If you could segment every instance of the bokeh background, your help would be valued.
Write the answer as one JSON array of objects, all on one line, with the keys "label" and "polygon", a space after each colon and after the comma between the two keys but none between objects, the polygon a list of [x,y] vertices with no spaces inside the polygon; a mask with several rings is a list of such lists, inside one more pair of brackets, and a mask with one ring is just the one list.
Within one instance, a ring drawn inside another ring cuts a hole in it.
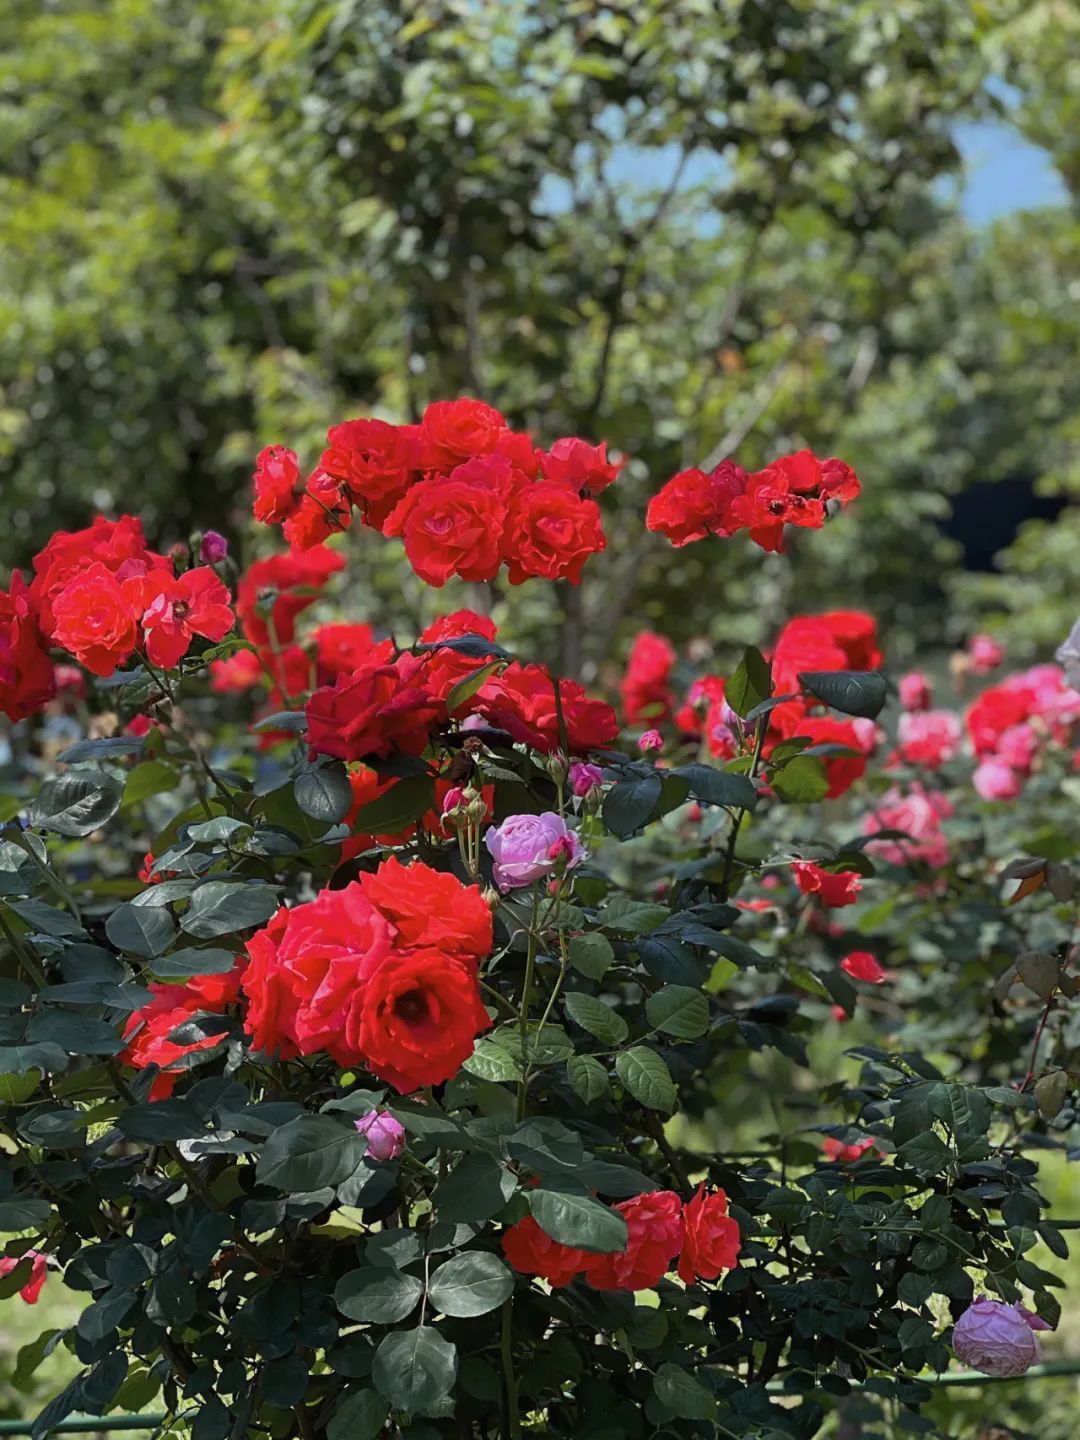
[{"label": "bokeh background", "polygon": [[[359,413],[412,420],[430,399],[477,393],[545,443],[568,432],[606,441],[631,458],[604,504],[611,549],[556,611],[527,595],[497,602],[572,669],[594,680],[644,622],[684,640],[716,633],[758,641],[794,610],[863,605],[880,617],[888,658],[898,667],[987,629],[1006,640],[1012,663],[1046,658],[1075,620],[1080,583],[1080,6],[1065,0],[349,0],[4,0],[0,31],[0,570],[25,562],[57,526],[80,527],[94,511],[136,511],[160,546],[209,526],[226,531],[240,556],[275,543],[247,523],[251,463],[262,444],[287,442],[313,465],[327,424]],[[642,532],[645,498],[677,469],[732,453],[749,468],[802,445],[845,457],[863,477],[864,495],[820,544],[770,558],[737,543],[675,551]],[[1039,1421],[1044,1440],[1074,1434],[1079,1392],[1066,1380],[1005,1399],[966,1392],[942,1398],[950,1434],[976,1435],[987,1414]],[[430,603],[401,567],[395,547],[368,530],[348,539],[358,549],[356,619]],[[17,1415],[34,1403],[10,1382],[18,1346],[38,1332],[38,1315],[6,1303],[0,1327],[0,1405]],[[1062,1214],[1080,1215],[1080,1189],[1061,1173]],[[65,1319],[62,1300],[42,1301],[43,1323]]]}]

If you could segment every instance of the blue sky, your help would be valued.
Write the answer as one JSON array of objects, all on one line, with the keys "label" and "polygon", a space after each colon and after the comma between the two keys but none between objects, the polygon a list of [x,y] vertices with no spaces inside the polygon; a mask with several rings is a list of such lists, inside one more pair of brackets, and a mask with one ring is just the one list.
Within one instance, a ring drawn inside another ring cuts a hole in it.
[{"label": "blue sky", "polygon": [[1065,202],[1065,189],[1045,152],[1025,141],[1006,126],[993,123],[961,125],[955,135],[966,163],[967,175],[962,202],[964,212],[973,223],[982,224],[1014,210]]}]

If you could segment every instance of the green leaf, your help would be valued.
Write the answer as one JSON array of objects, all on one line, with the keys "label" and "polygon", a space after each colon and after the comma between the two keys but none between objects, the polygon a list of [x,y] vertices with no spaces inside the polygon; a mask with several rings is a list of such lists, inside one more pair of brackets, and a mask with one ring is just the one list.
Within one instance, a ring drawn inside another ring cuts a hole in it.
[{"label": "green leaf", "polygon": [[628,1092],[642,1104],[648,1108],[670,1113],[675,1110],[677,1103],[677,1093],[666,1064],[656,1052],[643,1046],[638,1046],[617,1055],[615,1063],[616,1073]]},{"label": "green leaf", "polygon": [[172,942],[176,934],[176,925],[169,911],[162,907],[137,906],[127,902],[118,906],[108,917],[105,928],[107,937],[117,949],[150,960],[160,955]]},{"label": "green leaf", "polygon": [[377,1440],[385,1425],[389,1411],[388,1401],[371,1389],[346,1392],[326,1427],[327,1440]]},{"label": "green leaf", "polygon": [[415,1308],[423,1293],[423,1283],[414,1276],[389,1267],[370,1267],[352,1271],[341,1277],[334,1290],[334,1301],[340,1311],[351,1319],[382,1324],[394,1324],[406,1318]]},{"label": "green leaf", "polygon": [[628,896],[617,894],[607,904],[600,916],[600,922],[603,927],[625,935],[638,935],[654,931],[670,915],[666,906],[632,900]]},{"label": "green leaf", "polygon": [[31,825],[50,830],[69,837],[85,837],[101,827],[116,814],[122,799],[122,783],[110,773],[94,769],[78,769],[46,780],[29,808],[28,817]]},{"label": "green leaf", "polygon": [[446,695],[446,711],[451,715],[477,693],[492,674],[501,669],[504,662],[496,660],[474,671],[455,684]]},{"label": "green leaf", "polygon": [[336,824],[344,820],[352,805],[352,792],[346,767],[340,760],[332,760],[308,767],[295,778],[294,793],[297,804],[303,813],[318,822],[329,825]]},{"label": "green leaf", "polygon": [[200,939],[213,938],[262,925],[271,918],[278,908],[277,894],[271,886],[258,882],[247,883],[214,880],[202,885],[193,894],[191,902],[180,923],[184,931]]},{"label": "green leaf", "polygon": [[467,1318],[485,1314],[496,1308],[514,1291],[514,1279],[508,1267],[495,1255],[481,1251],[468,1251],[454,1257],[439,1267],[430,1278],[428,1293],[431,1304],[441,1313],[456,1318]]},{"label": "green leaf", "polygon": [[18,1044],[0,1047],[0,1069],[5,1073],[22,1075],[33,1069],[55,1072],[66,1070],[68,1063],[68,1058],[63,1048],[55,1043],[35,1043],[33,1044]]},{"label": "green leaf", "polygon": [[78,1013],[51,1008],[32,1016],[27,1028],[26,1037],[31,1045],[56,1045],[73,1055],[113,1055],[123,1048],[123,1042],[113,1026],[101,1020]]},{"label": "green leaf", "polygon": [[598,933],[593,932],[574,936],[568,942],[568,955],[571,966],[579,972],[594,980],[600,980],[614,960],[614,951],[609,939]]},{"label": "green leaf", "polygon": [[716,1412],[716,1398],[686,1370],[674,1363],[666,1362],[659,1367],[653,1379],[653,1387],[657,1398],[665,1408],[680,1419],[689,1420],[711,1420]]},{"label": "green leaf", "polygon": [[595,1103],[604,1097],[610,1090],[607,1072],[601,1063],[592,1056],[584,1055],[575,1055],[567,1061],[568,1080],[575,1094],[587,1105]]},{"label": "green leaf", "polygon": [[569,992],[564,997],[564,1006],[569,1017],[579,1026],[607,1046],[620,1045],[629,1032],[626,1022],[620,1015],[604,1002],[592,996],[577,992]]},{"label": "green leaf", "polygon": [[497,1082],[516,1082],[522,1078],[522,1069],[517,1057],[490,1037],[481,1037],[477,1040],[472,1054],[463,1063],[462,1069],[485,1080]]},{"label": "green leaf", "polygon": [[502,1210],[515,1192],[517,1182],[513,1173],[492,1156],[482,1153],[474,1153],[465,1156],[439,1186],[435,1196],[435,1208],[439,1219],[446,1222],[482,1224]]},{"label": "green leaf", "polygon": [[772,691],[771,667],[759,650],[753,647],[746,647],[740,663],[725,685],[724,698],[738,716],[745,717],[753,708],[769,698]]},{"label": "green leaf", "polygon": [[347,1129],[326,1117],[308,1114],[288,1122],[269,1136],[260,1155],[256,1175],[257,1181],[288,1192],[302,1193],[340,1184],[355,1171],[361,1160],[365,1146],[363,1137],[353,1128]]},{"label": "green leaf", "polygon": [[877,671],[814,671],[799,673],[799,683],[816,698],[832,708],[853,716],[875,719],[883,708],[887,697],[887,687],[884,677]]},{"label": "green leaf", "polygon": [[709,1023],[709,1008],[706,996],[700,991],[685,986],[668,985],[648,998],[646,1005],[646,1016],[650,1026],[681,1039],[694,1039],[705,1033]]},{"label": "green leaf", "polygon": [[616,782],[608,792],[603,803],[601,813],[604,824],[611,833],[621,839],[625,839],[644,827],[652,817],[661,799],[663,790],[663,779],[659,772],[653,771],[647,774]]},{"label": "green leaf", "polygon": [[548,1185],[531,1189],[526,1197],[532,1214],[539,1226],[553,1239],[562,1244],[596,1253],[616,1253],[625,1249],[628,1237],[626,1221],[621,1214],[598,1201],[583,1187],[577,1188],[568,1181],[565,1186]]},{"label": "green leaf", "polygon": [[691,794],[701,802],[748,810],[752,810],[757,802],[757,793],[751,780],[746,776],[719,769],[705,764],[694,763],[677,767],[672,773],[687,781]]},{"label": "green leaf", "polygon": [[43,1227],[51,1217],[52,1211],[48,1201],[28,1196],[9,1195],[0,1200],[0,1233],[10,1234],[33,1228]]},{"label": "green leaf", "polygon": [[26,923],[32,932],[51,936],[55,938],[87,938],[86,931],[68,913],[36,899],[5,900],[6,907]]},{"label": "green leaf", "polygon": [[184,948],[154,959],[149,967],[155,975],[163,979],[184,981],[194,976],[228,973],[235,967],[238,956],[225,948]]},{"label": "green leaf", "polygon": [[122,804],[125,808],[139,803],[157,794],[174,791],[180,783],[180,776],[174,767],[159,759],[152,759],[143,762],[133,768],[129,773],[124,784]]},{"label": "green leaf", "polygon": [[457,1371],[457,1350],[431,1326],[420,1326],[414,1329],[392,1333],[384,1337],[376,1351],[371,1374],[380,1392],[386,1396],[393,1408],[411,1413],[428,1410],[452,1390]]},{"label": "green leaf", "polygon": [[179,1098],[169,1098],[156,1101],[139,1103],[125,1110],[118,1118],[116,1124],[121,1133],[129,1138],[154,1144],[180,1140],[202,1135],[206,1127],[200,1111],[190,1100]]},{"label": "green leaf", "polygon": [[770,783],[773,789],[782,800],[789,803],[814,803],[826,797],[829,787],[829,781],[825,765],[819,757],[800,754],[785,763],[781,768],[773,770],[770,774]]},{"label": "green leaf", "polygon": [[955,1152],[933,1131],[928,1131],[924,1134],[915,1136],[899,1147],[898,1156],[903,1162],[920,1172],[931,1175],[940,1173],[956,1160]]},{"label": "green leaf", "polygon": [[57,757],[58,761],[66,765],[74,765],[89,760],[96,760],[140,753],[144,748],[145,743],[144,739],[131,736],[118,736],[114,737],[79,741],[65,748]]},{"label": "green leaf", "polygon": [[357,833],[384,834],[396,834],[421,818],[434,804],[434,779],[429,774],[407,776],[397,780],[389,789],[361,809],[353,822],[353,828]]}]

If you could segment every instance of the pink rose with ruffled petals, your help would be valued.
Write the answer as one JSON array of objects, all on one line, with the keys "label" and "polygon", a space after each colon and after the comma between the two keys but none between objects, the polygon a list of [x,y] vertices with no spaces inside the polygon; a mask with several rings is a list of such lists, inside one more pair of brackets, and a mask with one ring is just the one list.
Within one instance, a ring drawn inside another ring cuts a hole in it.
[{"label": "pink rose with ruffled petals", "polygon": [[949,710],[927,710],[916,712],[906,712],[901,715],[898,728],[899,752],[902,759],[910,764],[937,768],[955,757],[959,751],[963,730],[959,715]]},{"label": "pink rose with ruffled petals", "polygon": [[964,1363],[985,1374],[993,1376],[1018,1376],[1024,1374],[1039,1357],[1039,1347],[1033,1330],[1049,1328],[1046,1323],[1021,1306],[981,1297],[967,1308],[954,1327],[952,1345],[957,1357]]},{"label": "pink rose with ruffled petals", "polygon": [[988,801],[1011,799],[1016,798],[1021,792],[1022,787],[1018,774],[1008,765],[997,759],[989,759],[982,762],[975,770],[972,777],[974,787],[981,798]]},{"label": "pink rose with ruffled petals", "polygon": [[404,1151],[406,1138],[404,1127],[390,1114],[373,1109],[355,1121],[355,1128],[368,1139],[366,1157],[380,1163],[396,1158]]},{"label": "pink rose with ruffled petals", "polygon": [[865,818],[863,828],[864,834],[870,835],[880,830],[896,830],[905,832],[909,838],[904,840],[871,841],[867,846],[868,851],[893,864],[905,864],[915,861],[922,861],[937,869],[948,863],[949,853],[948,843],[941,831],[941,820],[952,815],[954,807],[943,792],[926,791],[921,785],[914,785],[906,795],[896,787],[885,793],[875,811]]},{"label": "pink rose with ruffled petals", "polygon": [[495,863],[493,873],[496,886],[503,892],[522,887],[545,878],[557,868],[570,869],[579,864],[584,854],[580,836],[555,812],[545,812],[539,815],[526,814],[508,817],[500,826],[491,828],[485,837],[485,844]]}]

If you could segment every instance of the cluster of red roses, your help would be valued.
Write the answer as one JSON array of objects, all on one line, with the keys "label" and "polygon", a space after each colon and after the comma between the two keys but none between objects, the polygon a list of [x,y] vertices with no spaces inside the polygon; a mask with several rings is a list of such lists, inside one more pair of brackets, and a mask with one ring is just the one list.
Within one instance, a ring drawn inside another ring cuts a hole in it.
[{"label": "cluster of red roses", "polygon": [[[773,707],[763,751],[766,758],[784,741],[800,736],[813,745],[835,745],[839,750],[823,755],[831,797],[844,793],[865,770],[868,756],[877,745],[878,727],[870,720],[838,718],[801,691],[800,673],[815,671],[866,670],[881,664],[875,620],[866,612],[838,610],[815,616],[797,616],[783,627],[770,654],[775,695],[792,697]],[[725,678],[708,674],[692,682],[685,703],[679,708],[671,682],[677,654],[665,637],[643,631],[634,642],[621,688],[625,720],[631,724],[645,719],[651,726],[670,719],[680,738],[703,740],[712,756],[726,760],[737,754],[741,723],[725,701]]]},{"label": "cluster of red roses", "polygon": [[154,1099],[171,1093],[188,1056],[219,1043],[226,1032],[212,1032],[195,1041],[170,1039],[178,1027],[202,1015],[220,1015],[230,1004],[245,1002],[245,1027],[258,1049],[281,1060],[324,1052],[344,1067],[362,1066],[403,1093],[450,1079],[473,1050],[476,1036],[491,1024],[480,997],[477,968],[492,947],[492,915],[478,888],[416,861],[406,867],[393,857],[342,890],[325,890],[312,902],[282,909],[247,942],[247,956],[228,975],[197,977],[184,985],[151,984],[154,1000],[129,1020],[124,1061],[138,1069],[153,1063],[162,1069],[152,1092]]},{"label": "cluster of red roses", "polygon": [[648,529],[666,535],[677,547],[712,534],[723,538],[748,529],[751,540],[768,552],[783,552],[785,525],[816,529],[824,526],[830,501],[840,508],[859,496],[861,486],[853,469],[835,457],[820,459],[806,449],[779,457],[759,472],[747,472],[730,459],[723,460],[710,472],[694,468],[678,473],[649,502],[646,521]]},{"label": "cluster of red roses", "polygon": [[49,645],[61,647],[95,675],[108,676],[138,651],[162,668],[174,668],[186,654],[195,635],[217,643],[234,624],[229,592],[209,564],[177,574],[173,559],[149,550],[138,519],[125,515],[114,522],[98,516],[90,527],[76,532],[58,532],[33,559],[34,576],[28,587],[19,571],[14,572],[8,592],[0,592],[0,710],[13,720],[26,718],[54,696],[57,686]]},{"label": "cluster of red roses", "polygon": [[540,1276],[557,1289],[580,1277],[594,1289],[634,1291],[655,1288],[678,1256],[677,1274],[686,1283],[716,1279],[722,1271],[737,1267],[741,1241],[737,1222],[729,1216],[725,1191],[707,1192],[702,1184],[687,1204],[673,1191],[648,1192],[614,1206],[627,1222],[628,1240],[623,1251],[610,1254],[595,1254],[561,1244],[550,1237],[529,1215],[504,1232],[501,1245],[509,1262],[518,1272]]},{"label": "cluster of red roses", "polygon": [[313,474],[303,480],[295,452],[280,445],[265,448],[256,459],[254,515],[259,521],[282,524],[289,544],[306,549],[349,525],[355,506],[363,523],[390,537],[401,536],[409,562],[424,581],[439,588],[454,574],[468,581],[491,581],[505,562],[512,585],[533,577],[579,581],[585,558],[605,548],[600,510],[593,498],[616,479],[620,463],[609,461],[604,443],[594,446],[573,436],[557,440],[547,452],[535,447],[529,435],[511,430],[498,410],[468,397],[429,404],[419,424],[402,426],[370,418],[353,419],[329,428],[326,447]]}]

